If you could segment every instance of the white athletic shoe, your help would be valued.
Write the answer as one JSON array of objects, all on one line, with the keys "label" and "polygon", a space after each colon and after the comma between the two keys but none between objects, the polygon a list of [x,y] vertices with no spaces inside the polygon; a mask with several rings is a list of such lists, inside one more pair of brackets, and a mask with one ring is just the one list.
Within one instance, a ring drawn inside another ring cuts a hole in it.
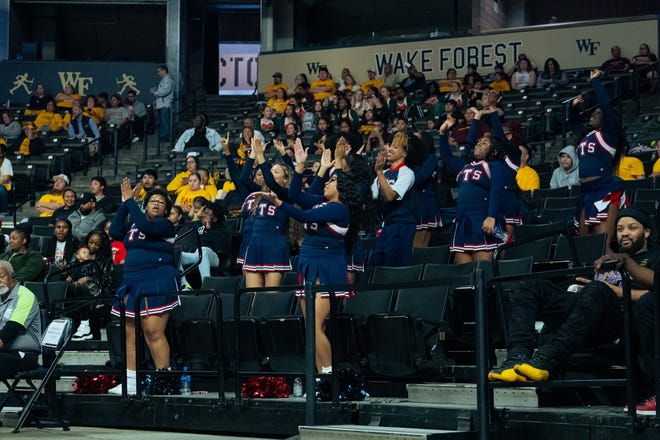
[{"label": "white athletic shoe", "polygon": [[75,334],[73,335],[72,340],[76,341],[89,340],[93,338],[89,322],[89,320],[82,320]]},{"label": "white athletic shoe", "polygon": [[[127,395],[136,395],[136,372],[133,370],[127,370]],[[108,390],[108,394],[121,395],[123,390],[122,391],[123,384],[118,384],[118,385]]]}]

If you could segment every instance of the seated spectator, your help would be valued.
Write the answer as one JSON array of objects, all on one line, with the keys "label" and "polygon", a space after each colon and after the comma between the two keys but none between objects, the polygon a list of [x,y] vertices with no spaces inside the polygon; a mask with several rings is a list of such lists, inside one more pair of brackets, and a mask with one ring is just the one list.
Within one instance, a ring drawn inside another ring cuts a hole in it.
[{"label": "seated spectator", "polygon": [[55,210],[63,206],[64,206],[63,193],[65,189],[69,184],[69,179],[65,174],[60,174],[53,177],[53,186],[51,192],[43,195],[41,197],[35,204],[35,208],[40,217],[48,217],[52,216]]},{"label": "seated spectator", "polygon": [[188,177],[188,184],[179,192],[174,204],[181,207],[186,214],[191,211],[194,199],[199,196],[204,198],[210,202],[212,195],[200,187],[201,179],[198,172],[193,172]]},{"label": "seated spectator", "polygon": [[158,177],[158,172],[154,169],[146,169],[143,173],[140,181],[135,185],[134,190],[134,199],[139,202],[143,201],[147,193],[157,185]]},{"label": "seated spectator", "polygon": [[0,215],[7,215],[9,210],[9,205],[8,192],[12,189],[12,184],[11,180],[13,176],[13,169],[11,160],[6,157],[6,152],[7,150],[6,145],[0,145]]},{"label": "seated spectator", "polygon": [[511,76],[511,89],[516,90],[524,90],[528,88],[534,87],[536,84],[536,75],[535,71],[531,68],[531,64],[529,60],[524,58],[517,63],[517,67],[515,71]]},{"label": "seated spectator", "polygon": [[83,115],[87,117],[92,119],[99,128],[101,123],[104,120],[105,108],[97,103],[97,99],[95,95],[88,95],[85,100],[85,104],[83,107]]},{"label": "seated spectator", "polygon": [[451,91],[445,95],[445,101],[450,101],[450,100],[455,102],[457,107],[463,107],[467,105],[467,101],[461,90],[460,84],[458,82],[454,82],[451,87]]},{"label": "seated spectator", "polygon": [[144,135],[145,127],[145,122],[148,116],[146,105],[137,99],[135,90],[128,90],[125,101],[127,110],[129,111],[129,121],[132,127],[133,138],[132,143],[137,142],[141,140]]},{"label": "seated spectator", "polygon": [[[68,125],[68,130],[69,138],[81,140],[100,139],[101,135],[97,125],[93,119],[83,114],[82,106],[74,105],[71,110],[71,119]],[[90,157],[94,157],[98,152],[98,142],[90,142],[87,147],[88,147],[87,155]]]},{"label": "seated spectator", "polygon": [[314,95],[310,91],[310,86],[307,82],[300,84],[296,87],[296,92],[295,94],[300,96],[299,100],[302,106],[306,112],[310,112],[314,111],[314,107],[315,103]]},{"label": "seated spectator", "polygon": [[608,74],[612,73],[616,73],[625,72],[629,70],[631,66],[630,60],[627,58],[621,56],[621,49],[617,44],[611,48],[611,53],[612,57],[604,62],[601,66],[600,70]]},{"label": "seated spectator", "polygon": [[468,84],[473,84],[478,81],[483,83],[483,79],[477,71],[477,65],[473,63],[469,63],[467,67],[467,72],[463,79],[463,87],[467,92],[468,86],[467,88]]},{"label": "seated spectator", "polygon": [[495,72],[494,76],[494,80],[490,83],[489,87],[493,90],[498,91],[496,92],[510,91],[511,89],[509,81],[504,78],[505,74],[502,72]]},{"label": "seated spectator", "polygon": [[191,153],[186,158],[185,164],[186,170],[179,173],[169,182],[166,188],[169,193],[179,193],[188,183],[188,178],[192,173],[196,173],[199,167],[199,158],[195,155]]},{"label": "seated spectator", "polygon": [[89,187],[90,191],[94,196],[96,200],[96,210],[103,212],[105,214],[111,214],[116,211],[115,207],[116,201],[110,196],[105,195],[105,190],[107,187],[107,182],[105,178],[101,176],[96,176],[91,178]]},{"label": "seated spectator", "polygon": [[29,104],[29,108],[25,110],[25,114],[31,115],[35,115],[42,111],[46,110],[46,103],[53,100],[52,95],[46,94],[44,84],[38,83],[35,88],[34,93],[30,98]]},{"label": "seated spectator", "polygon": [[457,77],[456,69],[452,68],[448,68],[446,74],[446,79],[441,79],[438,83],[440,92],[444,94],[451,92],[453,83],[458,82],[460,83],[460,81]]},{"label": "seated spectator", "polygon": [[351,73],[350,75],[350,73],[346,75],[344,79],[344,84],[338,89],[345,92],[349,91],[353,92],[360,89],[360,87],[356,82],[356,81]]},{"label": "seated spectator", "polygon": [[319,66],[318,73],[318,79],[312,82],[311,85],[310,91],[314,96],[314,100],[322,101],[331,96],[335,92],[336,88],[334,80],[330,76],[327,66]]},{"label": "seated spectator", "polygon": [[[120,146],[130,145],[129,120],[129,115],[121,100],[121,97],[117,94],[113,94],[110,99],[110,106],[105,109],[104,120],[107,128],[114,125],[117,135],[117,145]],[[112,137],[110,136],[110,132],[105,132],[108,134],[105,145],[112,146]]]},{"label": "seated spectator", "polygon": [[[307,77],[305,73],[298,73],[294,78],[294,84],[291,89],[289,89],[287,93],[289,97],[297,93],[300,93],[300,86],[304,84],[309,84],[308,81]],[[313,99],[312,102],[313,104]]]},{"label": "seated spectator", "polygon": [[276,96],[277,90],[281,88],[286,92],[288,91],[288,87],[282,81],[283,78],[281,72],[275,72],[272,76],[273,80],[273,84],[268,85],[265,91],[264,96],[267,101]]},{"label": "seated spectator", "polygon": [[208,170],[204,168],[199,168],[198,173],[200,176],[200,188],[204,189],[211,195],[213,200],[218,191],[217,187],[214,183],[210,183],[210,174]]},{"label": "seated spectator", "polygon": [[486,77],[485,79],[486,83],[490,83],[495,80],[495,74],[499,72],[499,73],[503,74],[501,75],[502,79],[507,80],[507,82],[509,78],[508,76],[504,70],[504,65],[500,63],[496,63],[493,72],[489,73]]},{"label": "seated spectator", "polygon": [[406,94],[413,93],[418,90],[423,90],[426,84],[426,82],[424,74],[418,70],[416,66],[411,63],[406,63],[405,65],[409,76],[401,81],[400,85],[404,90]]},{"label": "seated spectator", "polygon": [[579,172],[578,168],[579,164],[579,160],[574,146],[568,145],[559,152],[558,157],[559,167],[554,170],[551,178],[550,185],[551,189],[563,187],[579,186]]},{"label": "seated spectator", "polygon": [[294,124],[297,128],[297,134],[300,134],[299,130],[302,125],[302,122],[298,114],[296,114],[294,105],[288,103],[285,107],[284,113],[280,116],[276,118],[276,129],[279,135],[285,132],[287,127],[291,124]]},{"label": "seated spectator", "polygon": [[[110,225],[112,224],[112,220],[108,220],[104,222],[103,230],[108,236],[111,242],[111,247],[113,262],[114,265],[124,264],[127,252],[125,246],[123,242],[118,240],[112,240],[109,234]],[[174,209],[171,210],[174,211]]]},{"label": "seated spectator", "polygon": [[78,205],[77,194],[75,190],[71,188],[66,188],[63,192],[62,196],[64,203],[64,205],[56,209],[52,214],[52,218],[55,222],[61,218],[68,219],[69,215],[76,211]]},{"label": "seated spectator", "polygon": [[66,267],[69,261],[71,261],[74,255],[80,246],[80,242],[72,235],[72,223],[66,218],[58,218],[55,223],[53,231],[53,235],[49,240],[43,250],[42,255],[48,262],[55,271]]},{"label": "seated spectator", "polygon": [[644,165],[641,160],[636,157],[628,156],[629,147],[626,146],[621,155],[618,166],[614,174],[623,180],[637,180],[646,178],[645,174]]},{"label": "seated spectator", "polygon": [[282,114],[288,102],[285,89],[282,86],[275,91],[275,95],[270,99],[268,100],[267,105],[268,107],[272,108],[274,112],[278,114]]},{"label": "seated spectator", "polygon": [[383,83],[381,79],[376,78],[376,72],[375,68],[371,67],[367,69],[368,80],[361,83],[360,88],[366,95],[370,87],[375,87],[379,88],[383,86]]},{"label": "seated spectator", "polygon": [[259,121],[260,132],[266,133],[275,132],[276,128],[274,119],[274,111],[271,107],[267,106],[262,110],[262,116]]},{"label": "seated spectator", "polygon": [[186,147],[201,147],[208,148],[212,151],[220,151],[221,149],[219,133],[214,129],[208,127],[208,119],[205,113],[198,113],[193,118],[193,128],[188,129],[183,132],[177,141],[171,152],[183,152]]},{"label": "seated spectator", "polygon": [[532,191],[540,189],[540,179],[538,173],[531,167],[527,163],[529,159],[529,150],[524,146],[519,146],[521,153],[521,162],[515,178],[518,188],[522,191]]},{"label": "seated spectator", "polygon": [[408,101],[408,97],[403,87],[397,87],[395,90],[395,98],[390,101],[390,105],[389,112],[393,117],[406,117],[409,109],[413,104]]},{"label": "seated spectator", "polygon": [[73,106],[73,101],[82,99],[80,95],[74,92],[74,88],[71,84],[67,84],[64,86],[64,90],[56,95],[54,100],[58,108],[69,109]]},{"label": "seated spectator", "polygon": [[4,137],[8,145],[12,145],[18,140],[21,135],[23,131],[21,126],[19,122],[13,119],[8,111],[3,111],[1,115],[2,117],[0,123],[0,137]]},{"label": "seated spectator", "polygon": [[528,67],[527,65],[528,70],[532,71],[536,71],[537,69],[536,65],[533,63],[525,53],[518,54],[516,63],[506,72],[508,79],[512,80],[514,73],[520,70],[520,62],[523,60],[527,60]]},{"label": "seated spectator", "polygon": [[[464,118],[458,121],[451,129],[449,135],[449,142],[451,146],[468,145],[468,135],[470,128],[475,116],[475,114],[472,108],[467,108],[464,114]],[[490,131],[488,124],[483,118],[478,121],[478,127],[476,135],[476,139],[481,139],[486,132]],[[455,111],[448,107],[452,112]]]},{"label": "seated spectator", "polygon": [[540,87],[553,90],[558,87],[566,85],[568,81],[565,72],[561,70],[560,66],[556,59],[552,58],[548,58],[544,64],[544,69],[539,76],[537,84]]},{"label": "seated spectator", "polygon": [[40,253],[29,248],[32,230],[31,225],[23,223],[15,226],[9,235],[8,250],[0,255],[0,260],[4,260],[9,262],[14,270],[16,280],[21,283],[28,281],[41,281],[43,277],[45,265],[42,257]]},{"label": "seated spectator", "polygon": [[34,156],[39,156],[45,151],[45,145],[43,141],[39,136],[38,130],[36,126],[33,122],[28,122],[24,124],[24,137],[20,143],[18,150],[15,154],[19,155],[36,157]]},{"label": "seated spectator", "polygon": [[353,110],[357,113],[359,117],[363,117],[364,113],[371,107],[368,102],[365,98],[365,93],[360,89],[354,93],[351,99],[351,106]]},{"label": "seated spectator", "polygon": [[46,103],[46,108],[44,111],[40,112],[34,122],[38,130],[42,132],[52,134],[62,131],[63,127],[63,120],[61,115],[55,111],[55,104],[52,100]]},{"label": "seated spectator", "polygon": [[430,108],[435,105],[439,103],[442,99],[442,95],[440,91],[438,81],[430,81],[426,84],[424,98],[424,103],[426,107]]},{"label": "seated spectator", "polygon": [[342,121],[346,120],[350,122],[351,126],[358,126],[360,119],[356,112],[351,108],[350,102],[348,98],[344,97],[339,97],[337,111],[335,118],[334,123],[337,127]]},{"label": "seated spectator", "polygon": [[2,345],[0,349],[0,379],[12,379],[16,373],[36,369],[39,364],[38,359],[41,352],[41,339],[42,325],[39,304],[34,294],[28,289],[17,282],[12,266],[7,261],[0,261],[0,283],[3,287],[3,292],[0,296],[0,314],[3,318],[0,322],[0,330]]},{"label": "seated spectator", "polygon": [[96,197],[90,192],[85,192],[82,195],[78,203],[78,208],[68,216],[68,220],[72,223],[72,233],[76,239],[81,240],[87,236],[87,234],[93,230],[105,220],[105,216],[102,210],[96,208]]},{"label": "seated spectator", "polygon": [[655,54],[651,53],[648,44],[642,43],[639,48],[639,53],[632,58],[632,67],[639,72],[641,79],[646,78],[649,80],[651,85],[650,90],[651,94],[655,93],[658,80],[658,72],[657,57]]},{"label": "seated spectator", "polygon": [[393,67],[391,63],[385,63],[382,67],[383,75],[381,78],[384,87],[393,88],[399,85],[402,79],[401,77],[393,72]]},{"label": "seated spectator", "polygon": [[201,212],[204,208],[209,202],[208,200],[201,196],[198,196],[193,199],[191,208],[189,212],[185,216],[187,221],[199,221]]}]

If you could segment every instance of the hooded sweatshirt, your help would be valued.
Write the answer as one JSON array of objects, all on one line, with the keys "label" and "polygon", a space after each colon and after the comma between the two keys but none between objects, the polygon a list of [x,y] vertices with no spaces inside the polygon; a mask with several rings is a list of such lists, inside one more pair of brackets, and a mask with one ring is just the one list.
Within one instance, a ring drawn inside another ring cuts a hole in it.
[{"label": "hooded sweatshirt", "polygon": [[[579,161],[574,146],[569,145],[561,150],[558,155],[559,168],[555,169],[553,172],[550,183],[550,188],[554,188],[575,186],[579,185],[579,175],[578,171]],[[561,155],[565,153],[569,155],[573,161],[573,165],[569,170],[565,170],[561,165]]]}]

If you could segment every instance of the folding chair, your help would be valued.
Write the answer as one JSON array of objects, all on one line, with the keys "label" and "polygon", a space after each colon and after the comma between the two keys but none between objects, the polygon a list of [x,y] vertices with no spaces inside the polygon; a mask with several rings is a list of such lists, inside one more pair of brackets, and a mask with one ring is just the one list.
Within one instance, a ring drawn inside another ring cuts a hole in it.
[{"label": "folding chair", "polygon": [[[33,370],[17,373],[13,379],[1,379],[9,387],[6,395],[0,406],[0,411],[13,396],[24,406],[13,432],[18,433],[29,418],[39,427],[43,427],[43,422],[55,423],[62,426],[64,431],[69,431],[68,425],[59,414],[56,398],[55,382],[50,379],[57,379],[57,365],[65,351],[67,345],[71,339],[73,326],[71,318],[60,318],[52,321],[43,333],[41,341],[42,351],[42,365]],[[32,412],[43,391],[46,399],[45,405],[40,405],[39,410],[45,408],[50,417],[44,418]],[[37,379],[42,381],[37,387],[34,383]],[[25,396],[30,395],[26,402]]]}]

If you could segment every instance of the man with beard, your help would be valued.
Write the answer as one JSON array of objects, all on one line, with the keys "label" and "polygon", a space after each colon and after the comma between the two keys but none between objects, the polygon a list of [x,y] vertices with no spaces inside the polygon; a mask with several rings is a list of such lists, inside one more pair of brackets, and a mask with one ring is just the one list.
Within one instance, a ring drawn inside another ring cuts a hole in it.
[{"label": "man with beard", "polygon": [[2,259],[0,263],[0,378],[12,378],[17,372],[35,369],[38,365],[38,357],[41,350],[40,342],[41,334],[41,322],[38,301],[30,290],[16,282],[12,265]]},{"label": "man with beard", "polygon": [[105,220],[105,216],[103,212],[99,210],[96,210],[96,197],[90,192],[85,192],[81,197],[78,209],[69,216],[69,219],[72,225],[72,235],[78,240],[83,240],[89,232]]},{"label": "man with beard", "polygon": [[[515,283],[512,287],[509,299],[510,304],[508,357],[504,363],[489,372],[489,380],[499,380],[508,382],[543,381],[561,374],[561,367],[574,351],[585,341],[594,344],[602,344],[618,340],[623,334],[622,294],[621,276],[618,270],[603,271],[601,267],[604,261],[617,260],[617,267],[624,267],[631,276],[632,301],[636,302],[645,296],[653,286],[654,269],[660,261],[660,249],[650,246],[651,222],[646,214],[636,208],[627,208],[619,212],[615,226],[620,253],[608,253],[594,262],[596,273],[593,280],[578,277],[577,282],[585,285],[567,292],[546,280]],[[539,349],[533,354],[534,327],[536,319],[544,321],[544,327],[539,339]]]}]

